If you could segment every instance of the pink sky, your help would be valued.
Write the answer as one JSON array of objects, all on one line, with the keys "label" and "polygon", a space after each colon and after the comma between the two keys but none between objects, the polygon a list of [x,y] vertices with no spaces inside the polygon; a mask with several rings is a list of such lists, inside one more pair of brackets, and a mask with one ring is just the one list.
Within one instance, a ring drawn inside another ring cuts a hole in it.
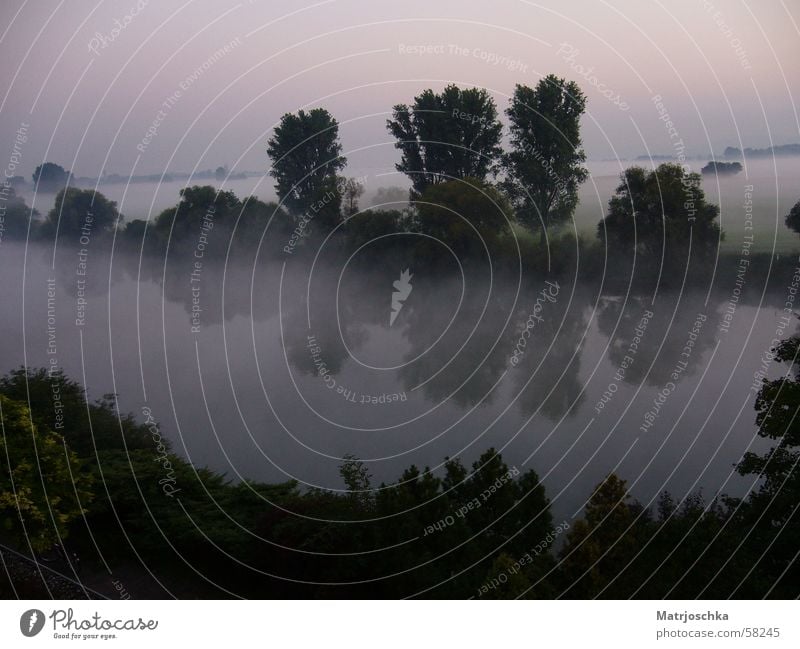
[{"label": "pink sky", "polygon": [[[438,1],[374,2],[347,0],[304,2],[245,0],[236,5],[205,0],[139,0],[97,3],[55,2],[35,3],[4,0],[0,9],[5,92],[0,111],[0,140],[10,156],[16,131],[23,122],[30,125],[20,170],[27,177],[42,159],[53,160],[81,175],[202,169],[224,164],[247,170],[266,170],[265,142],[281,114],[303,107],[325,106],[338,118],[351,173],[391,171],[398,155],[383,124],[394,103],[411,101],[424,87],[442,88],[447,82],[488,88],[502,111],[516,83],[534,85],[543,74],[554,73],[578,81],[590,100],[583,131],[587,155],[596,159],[671,152],[671,140],[652,98],[659,95],[689,154],[720,153],[727,145],[761,147],[800,140],[796,94],[800,85],[800,10],[788,1],[684,0],[546,1],[497,0],[493,2]],[[126,25],[114,35],[115,21]],[[214,55],[227,44],[229,52]]]}]

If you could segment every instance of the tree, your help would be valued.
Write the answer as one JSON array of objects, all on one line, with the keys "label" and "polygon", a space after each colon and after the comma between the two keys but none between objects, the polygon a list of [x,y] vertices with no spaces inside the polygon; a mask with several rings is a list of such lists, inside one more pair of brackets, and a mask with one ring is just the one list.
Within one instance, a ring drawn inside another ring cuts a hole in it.
[{"label": "tree", "polygon": [[228,171],[227,166],[218,166],[214,173],[216,181],[223,181],[228,175]]},{"label": "tree", "polygon": [[16,194],[13,185],[0,186],[0,239],[7,237],[11,239],[23,239],[27,238],[29,220],[36,220],[39,213],[27,206],[24,199]]},{"label": "tree", "polygon": [[68,535],[68,526],[73,520],[86,513],[85,505],[91,501],[90,482],[77,457],[66,445],[63,437],[45,428],[38,427],[32,423],[30,412],[25,404],[0,395],[0,501],[4,532],[9,535],[23,548],[28,542],[35,551],[43,551]]},{"label": "tree", "polygon": [[507,175],[504,185],[523,221],[533,228],[540,227],[543,242],[549,227],[571,217],[578,201],[578,187],[589,175],[583,164],[586,158],[580,138],[580,120],[585,110],[586,99],[577,84],[549,74],[539,82],[534,89],[524,85],[517,85],[506,113],[510,121],[511,151],[503,156],[503,165]]},{"label": "tree", "polygon": [[[29,415],[38,430],[53,430],[64,437],[68,446],[81,457],[92,457],[97,449],[133,449],[152,448],[153,442],[149,428],[137,423],[131,414],[118,414],[114,395],[105,395],[103,399],[90,403],[82,386],[59,371],[50,371],[44,368],[19,368],[0,378],[0,394],[13,401],[27,403],[30,410]],[[54,396],[59,403],[54,408]]]},{"label": "tree", "polygon": [[34,185],[38,191],[50,193],[65,189],[72,180],[72,175],[62,167],[56,163],[46,162],[37,166],[32,176]]},{"label": "tree", "polygon": [[337,173],[346,166],[346,158],[341,155],[342,148],[338,138],[338,123],[326,109],[317,108],[307,112],[300,110],[296,115],[288,113],[283,116],[268,144],[267,152],[272,162],[270,174],[276,181],[276,191],[282,203],[295,217],[304,214],[330,190],[337,186]]},{"label": "tree", "polygon": [[800,352],[800,337],[794,336],[780,343],[772,352],[776,361],[789,364],[791,369],[787,374],[774,380],[764,379],[755,401],[756,421],[759,436],[774,442],[770,449],[763,454],[747,451],[736,467],[740,475],[751,475],[760,477],[759,489],[753,491],[746,502],[745,519],[742,523],[754,545],[759,549],[759,571],[773,577],[766,586],[773,590],[772,597],[796,597],[800,568],[797,563],[797,540],[800,529],[798,514],[800,499],[800,392],[800,370],[797,363]]},{"label": "tree", "polygon": [[218,243],[219,237],[214,229],[230,224],[241,210],[241,203],[232,191],[220,191],[209,185],[186,187],[180,190],[180,201],[176,206],[162,211],[155,220],[154,229],[165,241],[169,237],[172,246],[188,242],[193,249],[196,245],[203,227],[207,232],[207,243]]},{"label": "tree", "polygon": [[[499,236],[509,232],[513,211],[506,199],[496,188],[477,178],[465,178],[431,185],[419,199],[416,216],[413,222],[413,229],[448,244],[457,254],[486,255],[486,249],[491,253]],[[424,248],[441,251],[440,244],[430,241]]]},{"label": "tree", "polygon": [[497,172],[501,152],[500,143],[502,127],[498,120],[495,103],[486,90],[477,88],[461,89],[451,83],[439,95],[429,88],[416,97],[411,107],[401,103],[393,107],[393,120],[387,120],[387,128],[397,140],[395,147],[402,152],[401,162],[396,165],[397,170],[408,175],[412,183],[411,200],[420,197],[430,186],[456,179],[475,178],[483,182],[488,176]]},{"label": "tree", "polygon": [[[631,561],[643,542],[642,528],[647,519],[642,515],[641,505],[631,500],[624,480],[611,473],[596,488],[585,508],[584,518],[577,521],[567,535],[567,541],[561,551],[563,573],[566,581],[565,586],[572,596],[583,598],[593,597],[614,579],[618,590],[604,593],[606,597],[620,596],[640,584],[630,570]],[[623,570],[626,574],[626,579],[618,579]]]},{"label": "tree", "polygon": [[364,185],[355,178],[349,178],[344,181],[343,186],[344,216],[351,216],[355,214],[359,211],[359,199],[364,193]]},{"label": "tree", "polygon": [[634,251],[646,260],[651,259],[660,264],[663,248],[667,250],[667,258],[684,265],[685,261],[674,254],[685,249],[691,236],[693,257],[702,257],[714,251],[720,237],[720,229],[715,220],[719,212],[719,207],[706,201],[699,174],[686,172],[680,164],[664,163],[652,172],[639,167],[630,167],[621,177],[621,183],[610,201],[608,214],[598,225],[599,236],[609,247]]},{"label": "tree", "polygon": [[785,222],[786,226],[795,232],[800,234],[800,201],[798,201],[791,209],[789,213],[785,218]]},{"label": "tree", "polygon": [[57,233],[61,236],[74,237],[86,236],[90,237],[112,231],[123,218],[118,211],[116,202],[108,200],[103,194],[89,189],[85,190],[69,187],[60,191],[56,196],[54,207],[50,210],[47,219],[42,228],[42,234],[53,235]]}]

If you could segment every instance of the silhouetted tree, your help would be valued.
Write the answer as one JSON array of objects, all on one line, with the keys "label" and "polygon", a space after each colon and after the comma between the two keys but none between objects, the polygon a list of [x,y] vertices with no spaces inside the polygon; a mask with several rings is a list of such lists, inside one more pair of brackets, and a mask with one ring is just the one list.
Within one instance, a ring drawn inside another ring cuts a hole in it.
[{"label": "silhouetted tree", "polygon": [[800,372],[797,365],[800,352],[800,337],[793,337],[784,341],[772,352],[776,361],[790,364],[790,373],[773,380],[764,380],[755,402],[758,436],[773,441],[773,446],[763,454],[751,451],[746,452],[736,468],[741,475],[757,475],[761,480],[758,490],[753,492],[747,502],[750,513],[751,536],[760,541],[759,546],[769,541],[769,550],[761,561],[760,569],[778,578],[771,586],[778,590],[772,596],[785,597],[796,597],[798,593],[797,583],[800,578],[800,566],[797,562],[797,539],[800,532],[800,434]]},{"label": "silhouetted tree", "polygon": [[549,74],[533,88],[523,85],[517,85],[506,113],[510,119],[511,151],[503,156],[503,164],[508,176],[504,184],[515,205],[521,220],[533,228],[541,228],[543,241],[549,227],[570,217],[577,204],[579,187],[589,174],[583,165],[586,158],[580,138],[580,120],[585,110],[586,99],[577,84]]},{"label": "silhouetted tree", "polygon": [[317,108],[307,112],[300,110],[296,115],[288,113],[283,116],[268,144],[267,152],[272,162],[269,174],[276,180],[276,191],[281,201],[293,215],[299,216],[307,212],[330,191],[337,191],[337,174],[346,164],[346,158],[341,155],[342,148],[338,138],[338,123],[326,109]]},{"label": "silhouetted tree", "polygon": [[46,162],[37,166],[32,176],[33,183],[38,191],[49,193],[65,189],[72,179],[72,175],[62,167],[56,163]]},{"label": "silhouetted tree", "polygon": [[46,236],[52,236],[57,234],[61,237],[76,238],[81,236],[92,237],[112,231],[123,218],[118,211],[116,202],[108,200],[103,194],[90,189],[84,190],[70,187],[57,192],[54,206],[48,214],[47,220],[42,226],[41,233]]},{"label": "silhouetted tree", "polygon": [[639,517],[642,507],[628,495],[626,482],[613,474],[609,474],[595,489],[585,508],[584,518],[577,521],[568,533],[566,542],[560,553],[566,591],[573,597],[586,598],[595,596],[613,580],[617,580],[615,589],[605,593],[605,597],[614,597],[638,585],[635,574],[629,570],[623,580],[617,579],[623,571],[627,570],[638,549],[643,545],[646,517]]},{"label": "silhouetted tree", "polygon": [[0,419],[2,426],[0,442],[0,510],[3,514],[3,530],[22,548],[27,548],[28,542],[35,551],[43,551],[67,536],[69,523],[87,512],[85,507],[92,499],[90,478],[84,473],[75,453],[69,450],[61,436],[46,428],[35,425],[25,402],[13,401],[0,393]]},{"label": "silhouetted tree", "polygon": [[400,103],[393,108],[393,120],[387,120],[387,128],[397,140],[395,147],[402,152],[401,162],[396,165],[397,170],[408,175],[412,183],[411,198],[418,198],[432,185],[456,179],[475,178],[482,182],[497,171],[497,164],[501,153],[500,142],[502,127],[497,118],[495,103],[486,90],[477,88],[461,89],[451,83],[439,95],[429,88],[416,97],[412,107]]}]

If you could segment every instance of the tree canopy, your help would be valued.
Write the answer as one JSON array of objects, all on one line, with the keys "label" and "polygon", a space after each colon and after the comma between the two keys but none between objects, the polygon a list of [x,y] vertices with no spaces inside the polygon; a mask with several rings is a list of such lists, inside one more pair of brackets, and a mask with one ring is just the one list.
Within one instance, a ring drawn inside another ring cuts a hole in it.
[{"label": "tree canopy", "polygon": [[521,221],[533,228],[541,228],[543,237],[549,226],[569,218],[577,205],[579,187],[589,174],[583,165],[586,158],[580,136],[580,120],[586,108],[586,98],[576,83],[566,81],[553,75],[548,75],[538,82],[535,88],[517,84],[506,113],[510,122],[511,150],[503,156],[503,165],[507,175],[504,184],[517,209]]},{"label": "tree canopy", "polygon": [[57,192],[66,188],[72,180],[72,175],[61,166],[51,162],[46,162],[36,167],[32,177],[33,182],[37,190],[45,193]]},{"label": "tree canopy", "polygon": [[61,436],[46,428],[35,425],[32,421],[30,411],[24,402],[13,401],[0,393],[0,423],[2,427],[0,439],[0,507],[3,531],[12,537],[22,547],[29,545],[36,551],[45,550],[68,535],[70,522],[86,512],[86,507],[93,497],[89,489],[91,481],[85,473],[75,453],[69,450]]},{"label": "tree canopy", "polygon": [[484,182],[489,175],[497,172],[501,153],[500,142],[502,129],[494,101],[485,89],[477,88],[462,89],[451,83],[439,94],[428,88],[415,98],[411,107],[401,103],[393,107],[393,119],[387,121],[387,128],[396,139],[395,147],[402,152],[401,162],[396,165],[397,170],[407,174],[412,184],[412,198],[419,197],[432,185],[456,179],[474,178]]},{"label": "tree canopy", "polygon": [[72,187],[60,190],[56,196],[54,207],[48,212],[47,221],[43,224],[41,232],[46,236],[51,236],[57,233],[60,237],[77,238],[82,235],[90,237],[112,231],[123,218],[118,211],[116,202],[109,200],[101,193],[88,189],[84,190]]},{"label": "tree canopy", "polygon": [[267,151],[272,163],[269,173],[276,180],[275,189],[282,203],[294,215],[304,214],[329,191],[337,186],[337,173],[346,166],[347,159],[341,155],[342,147],[339,141],[338,123],[326,109],[316,108],[309,111],[300,110],[297,114],[285,113],[268,143]]}]

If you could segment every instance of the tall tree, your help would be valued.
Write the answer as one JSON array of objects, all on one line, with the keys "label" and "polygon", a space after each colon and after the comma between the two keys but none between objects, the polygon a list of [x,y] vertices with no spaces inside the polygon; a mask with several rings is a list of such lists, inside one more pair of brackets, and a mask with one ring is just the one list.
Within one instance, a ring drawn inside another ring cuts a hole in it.
[{"label": "tall tree", "polygon": [[267,152],[272,162],[270,174],[276,181],[276,192],[287,209],[295,215],[301,215],[309,210],[337,186],[337,173],[345,167],[347,160],[341,153],[342,149],[338,134],[338,123],[326,109],[318,108],[306,112],[301,110],[296,114],[286,113],[282,118],[268,144]]},{"label": "tall tree", "polygon": [[796,597],[800,567],[797,562],[797,539],[800,532],[800,444],[800,370],[797,365],[800,354],[800,337],[794,336],[780,343],[772,352],[776,361],[788,364],[790,368],[782,377],[772,380],[764,379],[755,403],[759,436],[772,442],[771,448],[763,454],[751,451],[745,452],[737,467],[739,474],[758,476],[761,480],[758,489],[753,491],[747,501],[748,535],[763,548],[760,569],[777,577],[770,586],[775,589],[773,595],[779,597]]},{"label": "tall tree", "polygon": [[586,98],[576,83],[566,81],[553,75],[548,75],[538,82],[535,88],[523,85],[517,85],[506,113],[510,120],[511,150],[502,158],[507,177],[504,184],[515,205],[522,220],[534,228],[541,228],[543,241],[549,225],[561,222],[571,216],[577,204],[579,186],[589,175],[583,164],[586,158],[580,136],[580,120],[586,108]]},{"label": "tall tree", "polygon": [[451,83],[439,95],[429,88],[416,97],[411,107],[401,103],[393,107],[393,120],[387,120],[387,128],[397,140],[395,147],[402,152],[401,162],[396,165],[397,170],[408,175],[412,183],[411,199],[417,199],[432,185],[455,179],[473,178],[484,181],[498,170],[498,163],[501,153],[500,142],[502,127],[498,119],[495,103],[486,90],[478,88],[461,89]]},{"label": "tall tree", "polygon": [[785,218],[785,225],[795,232],[800,233],[800,201],[798,201],[791,209],[789,213]]},{"label": "tall tree", "polygon": [[[481,180],[469,177],[462,180],[452,180],[430,186],[420,198],[417,211],[412,220],[415,230],[447,244],[458,254],[480,256],[495,253],[494,247],[499,237],[510,232],[510,223],[514,213],[504,195],[493,186]],[[440,244],[428,239],[421,248],[429,252],[431,256],[441,253]]]}]

